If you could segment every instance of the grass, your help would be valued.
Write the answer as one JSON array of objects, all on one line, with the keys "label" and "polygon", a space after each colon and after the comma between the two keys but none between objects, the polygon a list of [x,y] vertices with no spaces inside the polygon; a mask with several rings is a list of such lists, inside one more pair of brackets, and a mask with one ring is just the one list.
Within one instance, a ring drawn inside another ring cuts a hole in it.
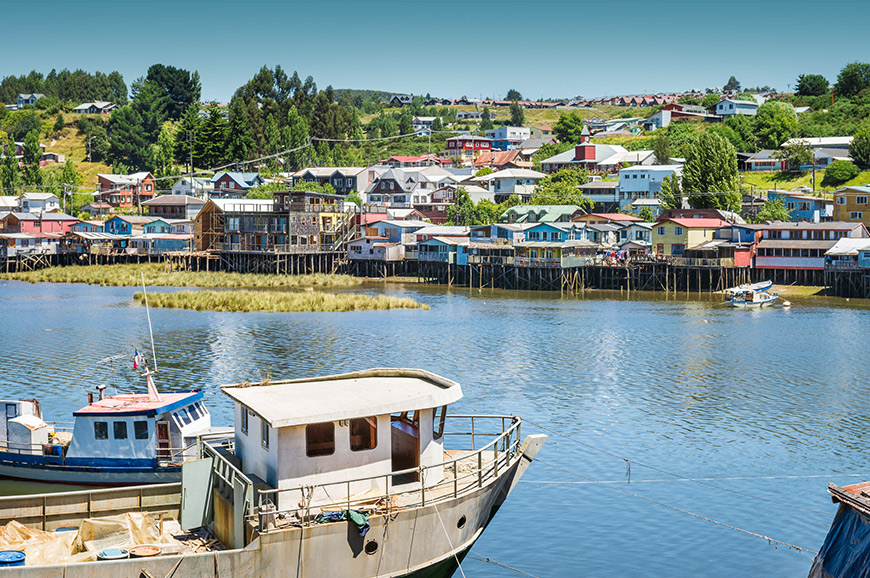
[{"label": "grass", "polygon": [[166,271],[162,263],[145,263],[143,264],[131,264],[55,267],[32,271],[0,274],[0,279],[24,281],[32,283],[44,282],[59,283],[82,283],[105,286],[141,286],[143,272],[146,285],[157,286],[219,288],[257,288],[350,287],[362,284],[362,279],[345,275],[314,274],[289,276],[282,275],[249,274],[217,272]]},{"label": "grass", "polygon": [[[773,171],[771,172],[748,172],[742,173],[745,188],[754,188],[760,191],[777,188],[781,190],[788,190],[803,186],[812,187],[812,171],[798,172],[787,172]],[[822,187],[821,184],[825,174],[825,170],[816,170],[816,194],[823,197],[825,193],[830,193],[844,186],[865,185],[870,183],[870,171],[863,171],[854,178],[843,185],[836,187]]]},{"label": "grass", "polygon": [[[239,312],[336,312],[401,309],[429,309],[428,305],[419,303],[411,299],[383,296],[373,296],[357,294],[338,294],[308,289],[300,292],[237,290],[233,291],[184,291],[172,293],[151,293],[148,297],[148,304],[155,307],[189,309],[198,311]],[[144,301],[144,294],[140,292],[134,295],[134,299]]]}]

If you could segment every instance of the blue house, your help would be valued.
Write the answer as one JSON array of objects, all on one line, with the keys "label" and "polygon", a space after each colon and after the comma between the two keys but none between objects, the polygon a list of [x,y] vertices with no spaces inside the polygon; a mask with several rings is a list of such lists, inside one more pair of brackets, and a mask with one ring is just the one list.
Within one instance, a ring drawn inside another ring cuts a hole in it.
[{"label": "blue house", "polygon": [[151,217],[123,215],[119,215],[113,217],[105,222],[104,228],[104,232],[115,235],[129,236],[136,234],[140,234],[144,232],[144,226],[158,219]]},{"label": "blue house", "polygon": [[170,223],[163,219],[157,219],[148,223],[143,226],[143,230],[144,234],[166,234],[171,233],[171,223]]},{"label": "blue house", "polygon": [[768,191],[768,200],[781,199],[786,209],[791,216],[791,220],[796,222],[803,221],[816,222],[828,221],[832,219],[833,215],[833,200],[816,197],[811,196],[803,193],[787,191]]},{"label": "blue house", "polygon": [[571,240],[588,240],[585,223],[539,223],[525,230],[525,240],[529,242],[542,241],[558,242],[559,243]]},{"label": "blue house", "polygon": [[474,243],[497,243],[512,244],[516,242],[521,242],[525,240],[525,232],[536,225],[532,223],[503,223],[499,224],[492,224],[472,226],[470,229],[470,240]]},{"label": "blue house", "polygon": [[99,232],[104,232],[104,227],[105,223],[101,221],[83,221],[78,223],[73,224],[70,228],[70,232],[82,232],[86,233]]},{"label": "blue house", "polygon": [[443,237],[433,237],[418,244],[418,261],[439,262],[460,265],[468,265],[468,240],[460,240]]},{"label": "blue house", "polygon": [[415,232],[432,224],[422,221],[383,220],[365,225],[365,236],[372,237],[381,237],[385,238],[387,242],[392,243],[400,242],[406,245],[412,244],[416,241]]}]

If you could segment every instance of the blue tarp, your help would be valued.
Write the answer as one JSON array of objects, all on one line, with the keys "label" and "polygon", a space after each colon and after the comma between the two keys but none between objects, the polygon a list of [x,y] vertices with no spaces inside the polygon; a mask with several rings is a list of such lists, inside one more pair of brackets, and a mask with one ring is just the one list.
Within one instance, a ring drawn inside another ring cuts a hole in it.
[{"label": "blue tarp", "polygon": [[814,560],[808,578],[870,578],[870,520],[858,511],[847,505],[841,504],[820,552]]}]

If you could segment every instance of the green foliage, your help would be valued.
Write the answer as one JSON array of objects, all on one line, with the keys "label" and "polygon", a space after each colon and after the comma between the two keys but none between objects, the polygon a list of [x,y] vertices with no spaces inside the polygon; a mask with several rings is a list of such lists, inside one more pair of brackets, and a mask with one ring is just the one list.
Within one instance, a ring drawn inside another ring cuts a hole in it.
[{"label": "green foliage", "polygon": [[84,211],[78,214],[78,218],[84,221],[90,220],[92,215],[88,212]]},{"label": "green foliage", "polygon": [[16,149],[14,139],[10,134],[5,143],[2,143],[5,149],[0,166],[0,188],[2,188],[3,193],[9,195],[14,193],[21,184],[21,177],[18,162],[15,155]]},{"label": "green foliage", "polygon": [[716,106],[721,100],[719,95],[714,93],[710,93],[705,95],[700,104],[706,108],[710,109]]},{"label": "green foliage", "polygon": [[733,132],[734,138],[730,140],[738,152],[749,153],[758,151],[758,139],[755,134],[755,122],[754,117],[743,115],[733,115],[722,123]]},{"label": "green foliage", "polygon": [[76,169],[74,161],[71,159],[67,159],[62,170],[60,177],[60,182],[73,189],[77,188],[81,183],[81,176]]},{"label": "green foliage", "polygon": [[584,169],[563,169],[543,178],[538,182],[531,200],[531,204],[538,205],[576,205],[580,207],[590,207],[595,204],[576,187],[588,183],[588,172]]},{"label": "green foliage", "polygon": [[682,209],[682,193],[679,178],[673,175],[667,175],[662,181],[661,189],[658,195],[658,197],[663,209]]},{"label": "green foliage", "polygon": [[[291,106],[288,112],[286,122],[283,131],[283,144],[285,150],[291,150],[300,148],[308,144],[309,138],[308,125],[306,120],[299,115],[295,106]],[[295,171],[301,169],[305,163],[306,149],[289,152],[285,158],[285,167],[289,170]]]},{"label": "green foliage", "polygon": [[346,201],[354,204],[358,207],[362,207],[362,200],[357,192],[353,191],[347,197]]},{"label": "green foliage", "polygon": [[736,78],[736,77],[732,75],[723,87],[723,90],[730,91],[740,91],[741,87],[740,83]]},{"label": "green foliage", "polygon": [[525,117],[523,108],[516,102],[512,102],[510,106],[510,125],[516,127],[522,127],[525,121]]},{"label": "green foliage", "polygon": [[516,195],[512,195],[504,202],[497,205],[487,199],[483,199],[475,206],[464,187],[458,187],[455,193],[454,204],[449,207],[447,224],[458,226],[468,226],[497,223],[501,214],[509,208],[520,204],[520,200]]},{"label": "green foliage", "polygon": [[860,174],[860,169],[851,162],[843,160],[834,160],[827,168],[822,182],[822,186],[830,186],[835,187],[843,184],[851,180]]},{"label": "green foliage", "polygon": [[[520,92],[514,89],[510,89],[507,93],[505,99],[506,100],[514,102],[518,101],[523,100],[523,98]],[[516,126],[522,126],[520,125],[513,125]]]},{"label": "green foliage", "polygon": [[490,167],[483,167],[475,173],[475,177],[481,177],[496,172]]},{"label": "green foliage", "polygon": [[64,102],[74,102],[78,104],[89,101],[102,100],[122,105],[127,103],[127,87],[121,75],[117,71],[107,74],[97,71],[94,75],[79,69],[73,72],[66,69],[59,72],[53,70],[46,76],[33,70],[27,75],[17,76],[7,76],[0,81],[0,102],[14,103],[19,93],[41,93]]},{"label": "green foliage", "polygon": [[581,133],[585,125],[583,118],[577,111],[570,111],[562,115],[553,127],[553,132],[561,143],[575,144],[580,142]]},{"label": "green foliage", "polygon": [[[298,181],[292,188],[293,191],[300,191],[330,194],[336,194],[334,187],[328,183],[322,184],[312,181]],[[286,190],[286,186],[281,190]]]},{"label": "green foliage", "polygon": [[[110,144],[106,130],[102,123],[88,123],[87,128],[84,132],[86,149],[87,155],[85,159],[94,162],[101,162],[107,158]],[[81,120],[78,125],[81,126]]]},{"label": "green foliage", "polygon": [[861,167],[870,167],[870,123],[865,123],[854,135],[853,140],[849,147],[850,155],[854,162]]},{"label": "green foliage", "polygon": [[151,169],[155,178],[160,179],[157,184],[157,188],[168,188],[172,183],[162,179],[175,173],[173,162],[176,130],[173,124],[169,120],[162,125],[157,141],[152,147],[151,155],[152,161]]},{"label": "green foliage", "polygon": [[191,153],[194,154],[193,164],[197,161],[195,144],[197,136],[201,129],[201,122],[199,116],[199,105],[198,103],[189,105],[182,115],[181,121],[175,134],[175,141],[174,152],[176,162],[183,165],[188,165],[191,161]]},{"label": "green foliage", "polygon": [[794,170],[801,170],[800,167],[814,163],[814,152],[811,146],[807,142],[799,141],[791,144],[784,145],[774,153],[774,158],[785,160],[787,161],[789,169]]},{"label": "green foliage", "polygon": [[729,141],[715,133],[709,132],[700,135],[689,148],[682,176],[682,187],[689,197],[689,202],[692,208],[714,208],[735,211],[740,211],[742,197],[739,192],[737,173],[736,151]]},{"label": "green foliage", "polygon": [[763,207],[757,212],[755,219],[755,223],[762,223],[768,221],[775,221],[788,222],[793,219],[783,203],[782,197],[779,196],[775,199],[766,201]]},{"label": "green foliage", "polygon": [[233,98],[230,103],[228,114],[228,123],[226,137],[226,158],[230,161],[243,161],[250,159],[250,152],[254,147],[254,139],[251,132],[243,102],[238,98]]},{"label": "green foliage", "polygon": [[756,132],[760,146],[771,149],[778,148],[786,141],[796,136],[798,126],[796,113],[793,106],[787,103],[771,100],[759,105],[755,120]]},{"label": "green foliage", "polygon": [[215,103],[211,103],[207,107],[208,116],[203,123],[196,142],[197,157],[205,167],[214,167],[226,162],[226,151],[224,146],[227,136],[227,122],[220,107]]},{"label": "green foliage", "polygon": [[853,62],[845,66],[839,74],[835,87],[835,92],[837,95],[851,98],[857,96],[862,91],[870,88],[870,63]]},{"label": "green foliage", "polygon": [[688,96],[683,96],[678,99],[678,103],[682,104],[693,105],[700,105],[701,101],[696,98]]},{"label": "green foliage", "polygon": [[798,95],[803,96],[819,96],[828,93],[829,82],[821,75],[815,74],[801,75],[797,78],[796,90]]},{"label": "green foliage", "polygon": [[198,72],[191,73],[186,70],[160,64],[154,64],[148,68],[146,82],[153,83],[160,92],[166,116],[171,120],[178,120],[191,104],[198,103],[201,96],[201,85]]},{"label": "green foliage", "polygon": [[108,153],[109,159],[114,163],[119,162],[139,170],[150,170],[153,159],[151,145],[156,144],[165,117],[164,100],[157,84],[139,79],[133,85],[133,99],[130,104],[115,111],[109,122],[109,131],[112,135]]},{"label": "green foliage", "polygon": [[666,132],[657,130],[652,142],[652,147],[655,157],[655,164],[660,165],[664,165],[669,163],[671,158],[670,143]]},{"label": "green foliage", "polygon": [[408,113],[401,115],[399,119],[399,125],[398,129],[400,134],[405,135],[410,134],[414,132],[413,127],[413,121],[411,115]]},{"label": "green foliage", "polygon": [[53,126],[53,131],[56,133],[60,132],[65,126],[63,115],[62,113],[58,113],[55,122]]},{"label": "green foliage", "polygon": [[643,219],[644,222],[655,222],[655,216],[653,212],[649,206],[644,205],[639,212],[639,218]]},{"label": "green foliage", "polygon": [[484,131],[489,130],[493,128],[493,124],[490,111],[488,107],[484,107],[482,112],[481,119],[479,127],[480,131]]},{"label": "green foliage", "polygon": [[42,159],[42,153],[40,145],[39,133],[34,130],[29,133],[25,138],[24,143],[24,148],[22,161],[24,165],[22,182],[26,185],[35,186],[43,185],[43,177],[40,168],[40,163]]},{"label": "green foliage", "polygon": [[[264,129],[264,136],[266,147],[266,151],[270,155],[278,153],[281,147],[281,136],[276,119],[272,116],[267,116]],[[268,166],[273,171],[277,170],[278,159],[276,157],[268,160]],[[227,139],[231,138],[227,130]]]}]

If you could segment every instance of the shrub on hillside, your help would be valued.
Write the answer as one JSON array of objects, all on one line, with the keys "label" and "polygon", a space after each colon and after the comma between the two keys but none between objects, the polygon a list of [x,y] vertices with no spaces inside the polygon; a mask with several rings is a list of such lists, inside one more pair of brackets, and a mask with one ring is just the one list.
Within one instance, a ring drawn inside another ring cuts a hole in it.
[{"label": "shrub on hillside", "polygon": [[861,172],[856,165],[849,161],[838,160],[831,163],[825,172],[825,175],[822,181],[822,186],[838,186],[856,177]]}]

